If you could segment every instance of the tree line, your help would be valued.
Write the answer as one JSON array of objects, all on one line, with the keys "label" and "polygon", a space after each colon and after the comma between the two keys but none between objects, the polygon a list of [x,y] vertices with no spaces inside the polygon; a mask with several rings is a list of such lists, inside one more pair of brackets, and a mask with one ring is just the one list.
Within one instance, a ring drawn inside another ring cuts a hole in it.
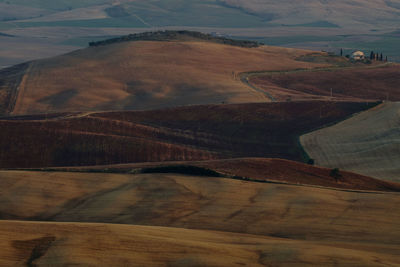
[{"label": "tree line", "polygon": [[215,36],[199,32],[182,30],[183,31],[175,31],[167,30],[165,31],[147,32],[128,35],[110,39],[94,42],[89,42],[89,46],[101,46],[116,43],[132,41],[159,41],[182,40],[186,40],[188,37],[191,38],[203,40],[211,42],[250,48],[257,47],[263,44],[255,41],[245,40],[237,40],[231,39],[224,37]]},{"label": "tree line", "polygon": [[384,58],[383,53],[376,53],[373,51],[371,51],[370,54],[370,60],[379,61],[383,61],[387,62],[388,61],[388,57],[386,55]]}]

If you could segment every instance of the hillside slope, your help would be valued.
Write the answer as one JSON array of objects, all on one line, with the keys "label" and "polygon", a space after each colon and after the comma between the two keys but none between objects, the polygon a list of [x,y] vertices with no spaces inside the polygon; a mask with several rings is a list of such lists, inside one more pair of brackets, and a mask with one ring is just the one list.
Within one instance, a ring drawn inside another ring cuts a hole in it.
[{"label": "hillside slope", "polygon": [[194,106],[147,111],[59,114],[54,114],[35,116],[7,117],[0,121],[0,168],[23,168],[61,166],[77,166],[157,161],[187,161],[242,157],[274,157],[301,161],[305,159],[298,141],[298,136],[324,126],[347,118],[353,114],[371,108],[373,104],[344,102],[314,102],[292,102]]},{"label": "hillside slope", "polygon": [[390,251],[390,247],[380,246],[375,246],[375,251],[371,251],[367,246],[359,246],[353,249],[349,243],[337,243],[333,245],[321,242],[300,241],[278,238],[211,231],[190,230],[174,228],[125,225],[69,223],[57,223],[0,221],[0,265],[11,266],[29,264],[37,266],[60,265],[111,266],[228,266],[258,266],[273,265],[298,266],[299,262],[309,265],[320,264],[327,266],[333,266],[337,264],[352,265],[361,264],[365,266],[375,265],[375,266],[399,264],[398,258]]},{"label": "hillside slope", "polygon": [[400,218],[400,198],[398,193],[377,192],[373,193],[326,189],[303,186],[261,183],[213,177],[173,174],[120,174],[1,171],[0,185],[3,191],[0,197],[0,215],[2,219],[69,222],[97,222],[131,224],[212,230],[261,235],[300,240],[331,242],[348,242],[366,245],[386,245],[398,250],[400,243],[400,231],[398,225]]},{"label": "hillside slope", "polygon": [[373,177],[395,181],[400,181],[400,146],[399,144],[400,132],[399,120],[400,116],[400,102],[387,102],[375,108],[357,115],[336,125],[303,135],[301,138],[301,142],[307,153],[315,160],[318,165],[334,168],[339,168],[352,171]]},{"label": "hillside slope", "polygon": [[322,65],[296,61],[297,57],[308,51],[269,47],[246,48],[201,41],[175,41],[165,42],[139,41],[118,43],[96,47],[91,47],[58,57],[31,62],[21,85],[13,114],[23,114],[72,111],[146,109],[197,104],[235,103],[254,102],[269,102],[270,100],[266,95],[242,83],[238,77],[239,72],[258,70],[276,70],[306,68]]},{"label": "hillside slope", "polygon": [[382,65],[343,69],[336,69],[313,71],[307,71],[289,72],[278,75],[273,73],[251,77],[250,82],[270,93],[275,99],[282,100],[289,98],[292,100],[317,99],[331,99],[342,100],[344,99],[356,101],[375,100],[383,100],[400,101],[400,95],[399,87],[400,79],[400,64],[390,64],[388,65]]},{"label": "hillside slope", "polygon": [[175,173],[196,174],[208,175],[212,174],[223,177],[242,180],[248,180],[258,182],[274,182],[287,184],[308,185],[341,189],[398,192],[400,191],[400,183],[397,183],[375,179],[354,173],[344,171],[340,171],[337,176],[332,174],[332,169],[319,167],[292,161],[282,159],[260,158],[236,158],[232,159],[197,161],[152,162],[123,164],[105,165],[75,167],[43,168],[42,171],[60,171],[114,173]]}]

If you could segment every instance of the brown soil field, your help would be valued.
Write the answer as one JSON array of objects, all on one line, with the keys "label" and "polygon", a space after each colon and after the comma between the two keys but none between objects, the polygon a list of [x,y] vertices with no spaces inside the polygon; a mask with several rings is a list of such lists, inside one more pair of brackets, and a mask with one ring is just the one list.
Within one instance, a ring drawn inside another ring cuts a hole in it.
[{"label": "brown soil field", "polygon": [[398,253],[400,242],[400,229],[398,223],[400,219],[400,198],[398,193],[378,192],[359,192],[290,185],[260,183],[221,178],[171,174],[116,174],[49,172],[1,171],[0,216],[2,220],[23,220],[69,222],[93,222],[160,226],[241,233],[268,236],[294,240],[326,242],[332,244],[339,242],[353,243],[350,247],[355,248],[362,246],[373,252],[382,251],[381,245],[386,253]]},{"label": "brown soil field", "polygon": [[345,99],[349,101],[374,100],[385,100],[400,101],[400,92],[399,88],[400,80],[400,64],[391,64],[386,66],[366,68],[357,68],[341,69],[325,71],[306,71],[271,74],[251,77],[250,82],[256,86],[265,90],[278,100],[283,101],[289,99],[294,100],[327,99],[331,99],[331,88],[333,97],[332,99],[339,100]]},{"label": "brown soil field", "polygon": [[280,182],[289,184],[306,185],[312,185],[324,187],[357,190],[388,191],[400,191],[400,183],[383,181],[354,173],[344,171],[340,171],[340,175],[337,177],[331,175],[332,169],[313,166],[297,162],[281,159],[259,158],[240,158],[235,159],[231,159],[204,161],[184,162],[163,162],[141,163],[79,167],[48,169],[43,170],[50,171],[96,172],[123,173],[137,173],[154,170],[157,171],[163,168],[166,173],[165,167],[194,166],[215,171],[223,176],[230,177],[237,179],[248,180],[259,182]]},{"label": "brown soil field", "polygon": [[0,168],[26,168],[60,166],[79,166],[142,162],[210,160],[208,159],[247,157],[265,157],[282,158],[301,161],[305,157],[298,139],[300,135],[347,118],[353,114],[370,108],[373,104],[342,102],[314,102],[270,103],[194,106],[148,111],[116,112],[71,114],[70,118],[66,114],[55,115],[6,118],[0,121]]},{"label": "brown soil field", "polygon": [[399,143],[400,133],[399,129],[400,113],[400,102],[387,102],[367,111],[361,113],[349,119],[330,127],[309,133],[301,137],[301,142],[307,153],[314,159],[316,164],[332,168],[338,168],[355,172],[373,177],[400,182],[400,147]]},{"label": "brown soil field", "polygon": [[132,109],[137,110],[196,104],[240,103],[251,102],[266,102],[270,101],[266,95],[242,83],[237,76],[241,72],[263,70],[282,70],[323,66],[323,64],[295,61],[297,57],[311,52],[308,51],[264,46],[256,48],[244,48],[205,42],[182,42],[178,41],[162,42],[137,41],[139,42],[127,42],[83,49],[61,56],[31,62],[20,88],[13,114],[26,114],[52,112],[106,110],[123,110]]},{"label": "brown soil field", "polygon": [[345,265],[380,266],[396,265],[400,263],[399,259],[393,252],[390,246],[380,245],[375,245],[375,252],[370,247],[359,244],[355,247],[352,243],[332,243],[301,241],[279,238],[222,232],[160,227],[125,225],[78,223],[56,223],[5,221],[0,221],[0,266],[20,266],[29,264],[33,266],[65,265],[84,266],[274,266],[278,265],[291,266],[302,266],[322,265],[326,266]]}]

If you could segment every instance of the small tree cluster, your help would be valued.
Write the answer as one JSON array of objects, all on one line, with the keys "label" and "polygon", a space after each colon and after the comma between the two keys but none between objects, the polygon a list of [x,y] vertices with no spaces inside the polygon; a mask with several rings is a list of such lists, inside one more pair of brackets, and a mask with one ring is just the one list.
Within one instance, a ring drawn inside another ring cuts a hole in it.
[{"label": "small tree cluster", "polygon": [[376,53],[373,51],[371,51],[370,56],[370,60],[377,61],[383,61],[387,62],[388,60],[387,56],[385,56],[384,58],[383,53]]},{"label": "small tree cluster", "polygon": [[342,176],[339,169],[337,168],[335,168],[330,171],[330,176],[334,178],[335,178],[336,182],[338,181],[341,176],[342,178]]}]

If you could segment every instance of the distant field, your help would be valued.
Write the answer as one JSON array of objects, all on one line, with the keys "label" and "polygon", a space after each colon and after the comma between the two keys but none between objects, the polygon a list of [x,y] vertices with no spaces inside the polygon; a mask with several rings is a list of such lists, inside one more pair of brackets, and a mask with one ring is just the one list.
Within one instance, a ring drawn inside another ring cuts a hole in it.
[{"label": "distant field", "polygon": [[[222,0],[222,2],[229,6],[255,15],[275,23],[283,24],[293,26],[324,27],[328,27],[359,28],[364,27],[370,29],[379,29],[383,27],[389,28],[390,22],[398,19],[398,14],[400,13],[399,6],[391,4],[394,1],[383,1],[385,0],[369,1],[339,0],[334,2],[329,2],[317,0],[311,0],[300,4],[293,0],[283,0],[278,2],[269,0],[265,1],[251,0]],[[379,12],[371,12],[371,10],[379,10]]]},{"label": "distant field", "polygon": [[48,0],[0,0],[0,3],[5,3],[14,5],[27,6],[37,8],[47,9],[59,11],[60,10],[70,9],[90,6],[103,4],[106,3],[110,3],[110,1],[108,0],[87,0],[83,1],[79,0],[60,0],[56,1]]},{"label": "distant field", "polygon": [[400,100],[400,93],[399,89],[400,77],[400,64],[387,65],[389,66],[366,68],[342,69],[326,71],[311,72],[307,71],[303,72],[284,73],[279,75],[267,75],[263,76],[259,75],[251,78],[250,82],[272,94],[275,98],[284,100],[289,97],[293,100],[300,99],[314,99],[320,97],[330,97],[332,88],[332,95],[335,99],[364,100],[388,100],[396,101]]},{"label": "distant field", "polygon": [[127,225],[98,224],[25,222],[13,221],[2,221],[0,233],[0,264],[5,266],[31,264],[40,265],[73,265],[77,264],[99,266],[157,266],[161,265],[178,266],[239,266],[246,265],[257,266],[274,265],[297,266],[299,262],[311,265],[316,264],[333,265],[333,263],[353,265],[361,264],[365,266],[376,265],[399,264],[398,258],[390,250],[390,246],[380,246],[376,251],[372,251],[366,246],[360,245],[354,248],[351,243],[337,243],[333,245],[322,242],[299,241],[280,238],[201,230],[190,230],[175,228]]},{"label": "distant field", "polygon": [[301,137],[301,143],[309,155],[316,160],[316,164],[323,166],[334,168],[339,168],[352,171],[373,177],[395,181],[400,181],[400,146],[399,142],[400,134],[399,129],[400,107],[399,102],[392,103],[388,102],[368,111],[362,113],[331,127],[325,128],[305,135]]},{"label": "distant field", "polygon": [[144,28],[145,29],[149,27],[141,21],[135,17],[130,17],[129,19],[125,18],[110,18],[98,19],[76,20],[63,20],[59,21],[39,22],[17,22],[16,25],[23,28],[46,27],[83,27],[96,28],[100,27],[115,28],[121,27],[134,28]]},{"label": "distant field", "polygon": [[305,133],[347,118],[353,114],[372,107],[374,104],[346,102],[302,102],[262,103],[245,104],[193,106],[148,111],[70,114],[25,116],[0,120],[0,168],[16,168],[62,166],[74,166],[159,161],[187,161],[239,157],[273,157],[304,161],[306,157],[298,142],[298,137]]},{"label": "distant field", "polygon": [[[26,46],[28,36],[39,40],[44,37],[48,43],[40,43],[40,48],[35,54],[37,58],[57,55],[73,50],[62,47],[68,39],[92,37],[96,40],[102,36],[116,35],[116,29],[134,32],[165,29],[188,29],[215,33],[238,38],[263,39],[266,44],[307,49],[333,51],[337,53],[342,47],[348,54],[355,50],[363,50],[368,53],[372,50],[384,53],[393,61],[400,61],[400,56],[397,49],[399,37],[390,33],[396,32],[400,10],[398,4],[391,1],[371,1],[359,3],[355,0],[342,0],[328,3],[317,0],[303,2],[299,4],[293,0],[277,1],[207,0],[171,0],[165,1],[153,0],[125,1],[98,0],[82,1],[0,0],[0,29],[19,36],[18,45],[12,46],[0,43],[0,51],[5,48],[10,55],[17,54],[19,49],[30,48]],[[7,64],[2,64],[0,59],[0,66],[17,64],[32,59],[32,55],[27,54],[20,57],[6,57]],[[68,35],[59,34],[55,36],[48,33],[47,28],[61,28],[63,34],[67,28]],[[78,33],[83,29],[90,29],[93,33],[83,36]],[[85,43],[80,42],[72,44],[79,47],[85,47]],[[49,47],[49,42],[57,45]],[[371,10],[380,10],[372,13]]]}]

